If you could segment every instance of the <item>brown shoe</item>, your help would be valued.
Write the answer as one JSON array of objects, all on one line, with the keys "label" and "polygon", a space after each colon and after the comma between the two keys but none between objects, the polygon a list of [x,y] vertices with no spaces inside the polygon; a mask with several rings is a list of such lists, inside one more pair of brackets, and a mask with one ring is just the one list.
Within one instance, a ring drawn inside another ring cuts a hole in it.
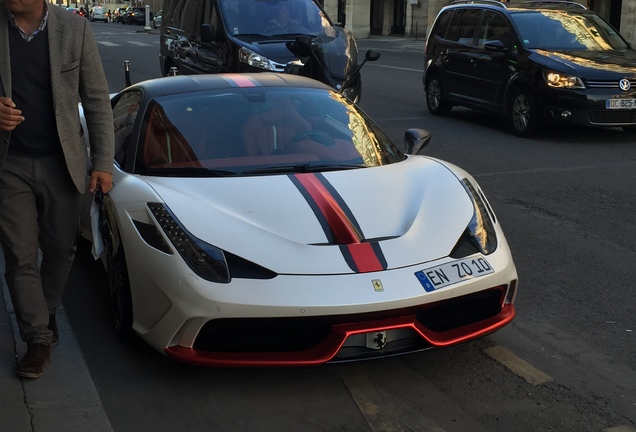
[{"label": "brown shoe", "polygon": [[28,378],[34,379],[39,378],[50,361],[50,356],[51,348],[49,344],[40,343],[29,345],[26,354],[18,364],[16,370],[17,377]]},{"label": "brown shoe", "polygon": [[53,334],[51,346],[56,346],[59,342],[59,333],[58,328],[56,322],[56,316],[55,314],[51,314],[50,316],[49,314],[49,323],[47,328],[53,332]]}]

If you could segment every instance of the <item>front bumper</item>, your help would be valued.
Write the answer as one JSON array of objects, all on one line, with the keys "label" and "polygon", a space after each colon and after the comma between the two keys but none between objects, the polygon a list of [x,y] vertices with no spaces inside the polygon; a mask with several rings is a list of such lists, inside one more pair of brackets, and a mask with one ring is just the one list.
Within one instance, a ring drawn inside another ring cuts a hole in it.
[{"label": "front bumper", "polygon": [[514,296],[516,281],[510,286],[499,286],[485,292],[480,292],[415,308],[360,315],[301,318],[210,321],[201,329],[193,347],[177,345],[167,347],[164,351],[167,356],[179,361],[200,366],[238,366],[242,367],[311,366],[327,363],[375,358],[415,352],[436,347],[450,346],[489,334],[503,327],[512,321],[516,313],[514,305],[506,301],[506,297]]},{"label": "front bumper", "polygon": [[606,109],[606,99],[636,99],[636,90],[625,92],[619,90],[603,89],[568,90],[546,89],[542,95],[542,113],[544,118],[553,121],[589,126],[606,127],[636,126],[636,107],[632,109]]}]

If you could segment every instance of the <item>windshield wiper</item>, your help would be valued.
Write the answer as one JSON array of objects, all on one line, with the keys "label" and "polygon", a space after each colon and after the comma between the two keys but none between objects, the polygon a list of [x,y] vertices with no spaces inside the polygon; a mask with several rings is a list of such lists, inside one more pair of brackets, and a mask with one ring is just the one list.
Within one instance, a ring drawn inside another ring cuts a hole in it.
[{"label": "windshield wiper", "polygon": [[184,167],[182,168],[152,168],[148,169],[148,175],[158,176],[187,178],[190,177],[194,178],[197,177],[203,178],[208,177],[220,177],[237,176],[238,172],[223,170],[217,170],[200,167]]},{"label": "windshield wiper", "polygon": [[363,164],[330,164],[326,165],[298,164],[293,165],[284,165],[267,167],[251,170],[242,171],[241,174],[248,175],[266,174],[275,173],[302,173],[317,172],[330,171],[354,169],[363,168],[367,168],[367,166]]},{"label": "windshield wiper", "polygon": [[316,36],[312,34],[298,33],[282,33],[278,34],[274,34],[270,35],[270,37],[287,38],[294,38],[294,39],[299,36],[309,36],[313,38],[317,37]]}]

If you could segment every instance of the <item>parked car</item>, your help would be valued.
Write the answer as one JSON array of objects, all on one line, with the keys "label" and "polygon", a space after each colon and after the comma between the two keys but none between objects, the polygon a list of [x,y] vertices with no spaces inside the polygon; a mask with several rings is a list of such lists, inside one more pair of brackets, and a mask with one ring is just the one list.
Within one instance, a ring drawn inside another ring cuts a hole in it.
[{"label": "parked car", "polygon": [[[128,7],[122,18],[122,23],[131,25],[134,24],[146,25],[146,8],[142,7]],[[151,23],[154,16],[150,10],[149,15],[149,19]]]},{"label": "parked car", "polygon": [[422,129],[408,129],[402,152],[359,107],[326,85],[303,76],[265,73],[186,75],[160,78],[131,85],[112,98],[116,146],[113,189],[106,195],[96,195],[97,218],[90,224],[90,199],[82,208],[82,235],[93,240],[94,254],[106,264],[116,330],[125,336],[133,332],[168,357],[193,364],[213,366],[295,366],[387,356],[460,343],[498,330],[514,320],[517,272],[500,223],[475,179],[456,165],[419,154],[431,137]]},{"label": "parked car", "polygon": [[161,9],[157,14],[155,14],[153,19],[152,22],[152,27],[155,29],[159,28],[161,25],[162,16],[163,12]]},{"label": "parked car", "polygon": [[90,21],[92,22],[96,21],[107,22],[108,20],[107,14],[105,10],[100,6],[94,6],[90,13]]},{"label": "parked car", "polygon": [[125,23],[124,16],[128,8],[126,7],[115,8],[113,15],[113,17],[111,20],[116,23],[120,23],[124,24]]},{"label": "parked car", "polygon": [[445,114],[455,105],[491,112],[502,117],[508,130],[518,136],[529,136],[545,121],[594,126],[621,127],[628,132],[636,133],[636,52],[614,28],[594,12],[577,3],[558,1],[547,1],[523,3],[506,3],[485,1],[455,3],[442,9],[436,18],[425,45],[425,68],[423,83],[428,109],[433,114]]},{"label": "parked car", "polygon": [[84,9],[82,8],[79,9],[74,7],[68,7],[67,10],[72,13],[77,14],[83,17],[87,16],[86,15],[86,13]]}]

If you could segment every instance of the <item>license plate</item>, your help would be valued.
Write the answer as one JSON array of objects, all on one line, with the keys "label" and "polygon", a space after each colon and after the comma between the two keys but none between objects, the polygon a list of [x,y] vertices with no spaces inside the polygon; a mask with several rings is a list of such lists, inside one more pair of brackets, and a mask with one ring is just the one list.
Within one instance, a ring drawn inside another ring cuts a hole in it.
[{"label": "license plate", "polygon": [[629,99],[606,99],[606,109],[636,109],[636,99],[631,98]]},{"label": "license plate", "polygon": [[494,271],[485,258],[481,257],[477,258],[469,258],[450,262],[437,266],[415,272],[415,275],[427,292],[432,292],[456,283],[493,273]]}]

